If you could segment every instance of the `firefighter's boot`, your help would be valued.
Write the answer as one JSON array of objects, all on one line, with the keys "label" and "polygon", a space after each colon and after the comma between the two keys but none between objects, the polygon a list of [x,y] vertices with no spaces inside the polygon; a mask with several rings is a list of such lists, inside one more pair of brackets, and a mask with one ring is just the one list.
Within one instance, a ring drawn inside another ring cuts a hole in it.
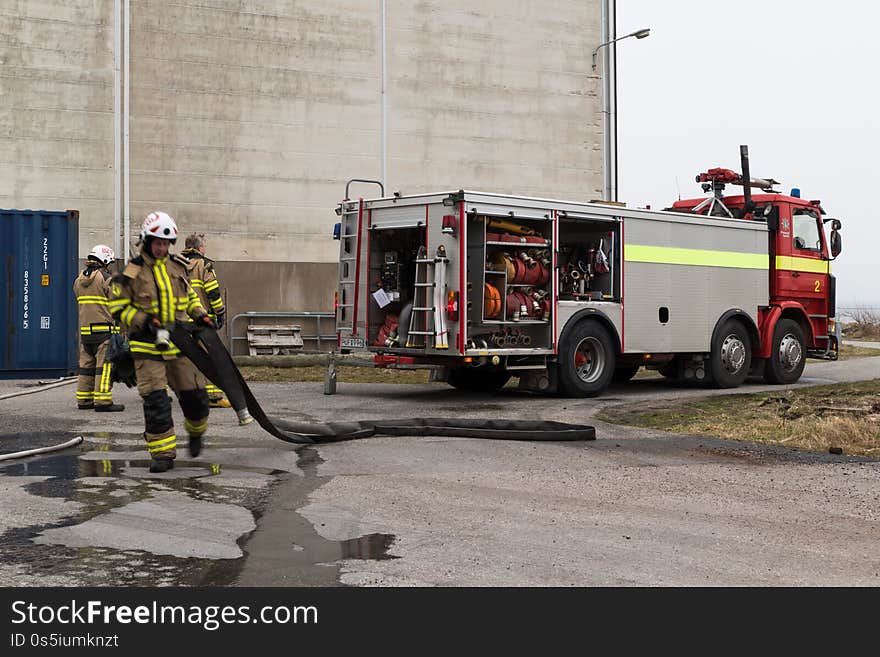
[{"label": "firefighter's boot", "polygon": [[123,404],[110,403],[112,404],[95,405],[94,410],[97,412],[119,412],[124,411],[125,407]]},{"label": "firefighter's boot", "polygon": [[191,457],[198,457],[202,450],[203,444],[202,437],[200,436],[190,435],[189,438],[188,449],[189,447],[189,453]]},{"label": "firefighter's boot", "polygon": [[154,473],[162,473],[174,468],[174,460],[166,458],[152,458],[150,463],[149,472]]},{"label": "firefighter's boot", "polygon": [[197,457],[201,453],[203,446],[203,436],[208,426],[208,419],[206,416],[203,420],[195,421],[185,418],[184,425],[189,435],[188,445],[190,457]]}]

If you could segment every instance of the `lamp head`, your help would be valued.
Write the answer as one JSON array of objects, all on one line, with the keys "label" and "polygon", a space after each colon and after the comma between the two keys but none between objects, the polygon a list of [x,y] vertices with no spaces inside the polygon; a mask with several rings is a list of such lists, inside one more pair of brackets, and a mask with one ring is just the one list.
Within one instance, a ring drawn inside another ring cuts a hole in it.
[{"label": "lamp head", "polygon": [[638,39],[642,39],[650,35],[650,28],[643,28],[633,33],[634,36]]}]

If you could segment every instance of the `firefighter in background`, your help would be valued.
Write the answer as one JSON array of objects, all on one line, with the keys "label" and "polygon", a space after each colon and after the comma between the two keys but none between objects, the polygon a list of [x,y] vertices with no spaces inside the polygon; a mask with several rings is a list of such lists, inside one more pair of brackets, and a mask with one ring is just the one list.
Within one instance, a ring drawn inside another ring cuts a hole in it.
[{"label": "firefighter in background", "polygon": [[202,375],[169,339],[167,326],[193,319],[196,324],[213,329],[216,325],[201,305],[187,277],[188,261],[183,257],[169,253],[169,247],[177,241],[178,229],[175,220],[165,212],[156,211],[148,214],[142,226],[139,253],[111,283],[110,311],[128,331],[131,355],[134,359],[138,390],[143,400],[145,423],[144,437],[151,457],[150,472],[164,472],[172,468],[176,454],[176,437],[172,417],[171,400],[166,391],[166,384],[175,392],[185,417],[184,426],[189,436],[189,453],[197,457],[202,447],[202,438],[208,426],[209,406]]},{"label": "firefighter in background", "polygon": [[96,245],[86,258],[86,267],[74,281],[73,289],[78,305],[80,336],[79,365],[76,397],[78,409],[105,412],[118,412],[124,410],[124,405],[112,403],[111,363],[105,361],[110,335],[120,332],[109,310],[110,278],[109,265],[116,259],[113,249],[105,245]]},{"label": "firefighter in background", "polygon": [[[205,256],[206,244],[205,235],[192,233],[186,238],[185,249],[181,254],[189,260],[188,272],[191,285],[198,295],[201,304],[208,312],[219,330],[224,324],[226,310],[223,303],[213,261]],[[232,405],[224,396],[223,390],[206,380],[205,385],[211,407],[220,408],[228,408]]]}]

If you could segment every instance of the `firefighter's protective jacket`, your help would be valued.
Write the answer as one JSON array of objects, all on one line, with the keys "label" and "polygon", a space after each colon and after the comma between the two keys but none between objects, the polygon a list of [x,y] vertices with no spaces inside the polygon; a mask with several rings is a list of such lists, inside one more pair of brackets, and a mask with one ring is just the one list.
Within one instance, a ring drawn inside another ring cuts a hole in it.
[{"label": "firefighter's protective jacket", "polygon": [[214,268],[214,262],[200,253],[196,248],[184,250],[182,254],[190,262],[187,268],[191,285],[196,292],[202,307],[215,317],[224,313],[225,309],[221,296],[219,283]]},{"label": "firefighter's protective jacket", "polygon": [[147,358],[155,360],[176,358],[181,353],[173,343],[164,352],[155,347],[155,335],[150,326],[153,316],[165,327],[177,321],[185,322],[190,318],[196,320],[207,314],[191,285],[187,275],[188,260],[180,255],[169,254],[166,258],[156,259],[146,253],[142,247],[139,255],[130,261],[120,276],[114,277],[111,287],[110,311],[129,331],[130,350],[134,358]]},{"label": "firefighter's protective jacket", "polygon": [[74,281],[73,290],[77,301],[78,307],[81,342],[85,344],[99,344],[108,339],[112,333],[119,332],[109,308],[110,284],[110,273],[104,268],[90,263],[86,268]]}]

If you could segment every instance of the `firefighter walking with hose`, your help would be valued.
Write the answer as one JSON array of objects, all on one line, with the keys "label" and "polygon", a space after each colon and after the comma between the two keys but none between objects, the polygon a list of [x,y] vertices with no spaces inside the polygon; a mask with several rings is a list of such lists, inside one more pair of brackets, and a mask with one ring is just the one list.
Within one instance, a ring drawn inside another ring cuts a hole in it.
[{"label": "firefighter walking with hose", "polygon": [[195,458],[202,450],[202,438],[208,427],[209,404],[203,378],[196,368],[170,340],[169,329],[177,322],[186,322],[191,318],[197,326],[215,329],[216,325],[201,304],[189,281],[187,270],[188,261],[184,257],[169,253],[169,247],[177,241],[178,228],[173,218],[165,212],[155,211],[147,215],[140,234],[140,252],[111,283],[110,311],[129,332],[130,351],[135,365],[138,391],[143,400],[145,423],[144,437],[151,457],[150,472],[159,473],[172,469],[176,453],[176,436],[172,418],[171,400],[166,391],[166,383],[175,392],[185,417],[184,426],[189,436],[189,453]]}]

